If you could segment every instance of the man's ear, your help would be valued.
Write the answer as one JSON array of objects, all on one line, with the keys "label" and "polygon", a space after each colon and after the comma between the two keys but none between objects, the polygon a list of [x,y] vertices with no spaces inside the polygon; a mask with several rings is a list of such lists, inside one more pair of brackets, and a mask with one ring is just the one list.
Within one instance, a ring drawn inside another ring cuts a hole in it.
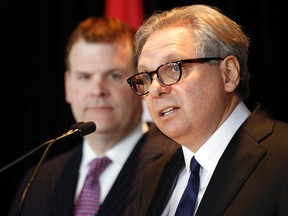
[{"label": "man's ear", "polygon": [[224,87],[226,91],[227,92],[231,92],[235,91],[235,90],[239,84],[240,80],[240,66],[238,61],[236,57],[232,55],[228,56],[221,62],[221,69],[223,77]]}]

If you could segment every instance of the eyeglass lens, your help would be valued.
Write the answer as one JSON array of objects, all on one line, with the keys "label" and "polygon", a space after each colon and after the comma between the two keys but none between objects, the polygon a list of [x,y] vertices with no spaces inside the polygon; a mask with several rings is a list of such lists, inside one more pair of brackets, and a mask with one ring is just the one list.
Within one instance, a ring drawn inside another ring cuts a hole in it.
[{"label": "eyeglass lens", "polygon": [[171,62],[173,63],[168,63],[160,66],[156,71],[148,73],[144,72],[145,73],[140,73],[133,77],[134,78],[130,81],[133,87],[137,94],[145,94],[148,92],[153,79],[153,75],[156,74],[159,81],[166,85],[170,85],[175,83],[179,80],[181,73],[181,71],[180,62]]}]

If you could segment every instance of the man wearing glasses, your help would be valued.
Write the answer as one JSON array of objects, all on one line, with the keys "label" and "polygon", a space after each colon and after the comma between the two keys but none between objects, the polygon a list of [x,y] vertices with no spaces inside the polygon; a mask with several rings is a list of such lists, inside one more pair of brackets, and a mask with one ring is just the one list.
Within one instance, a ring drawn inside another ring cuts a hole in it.
[{"label": "man wearing glasses", "polygon": [[138,196],[139,212],[137,216],[176,216],[181,215],[214,216],[231,215],[236,216],[276,215],[284,216],[288,213],[288,124],[274,119],[267,114],[261,104],[257,103],[250,107],[243,102],[249,95],[249,80],[250,76],[247,65],[248,57],[249,40],[242,30],[240,26],[215,8],[208,6],[196,5],[177,8],[151,16],[136,33],[135,39],[139,73],[126,79],[135,94],[144,98],[151,116],[156,124],[162,132],[180,144],[180,148],[150,167],[144,174]]}]

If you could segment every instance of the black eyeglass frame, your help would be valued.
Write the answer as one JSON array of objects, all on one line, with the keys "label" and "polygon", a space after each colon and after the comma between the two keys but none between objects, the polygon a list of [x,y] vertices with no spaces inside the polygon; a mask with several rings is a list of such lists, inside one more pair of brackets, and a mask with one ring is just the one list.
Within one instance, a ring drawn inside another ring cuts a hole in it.
[{"label": "black eyeglass frame", "polygon": [[[182,76],[182,64],[189,63],[203,63],[214,60],[224,60],[224,58],[216,57],[207,57],[205,58],[201,58],[187,59],[170,62],[165,63],[159,66],[156,70],[149,72],[142,72],[135,74],[127,79],[127,81],[133,91],[136,95],[141,96],[145,95],[149,93],[149,91],[146,92],[141,94],[142,93],[138,93],[136,89],[134,89],[133,84],[132,82],[135,77],[140,75],[143,74],[147,74],[150,78],[152,84],[153,79],[153,75],[156,74],[159,81],[163,84],[167,86],[168,86],[178,83]],[[170,84],[166,84],[164,83],[162,78],[159,76],[158,72],[160,68],[168,64],[173,64],[175,63],[178,65],[179,69],[179,78],[174,82]]]}]

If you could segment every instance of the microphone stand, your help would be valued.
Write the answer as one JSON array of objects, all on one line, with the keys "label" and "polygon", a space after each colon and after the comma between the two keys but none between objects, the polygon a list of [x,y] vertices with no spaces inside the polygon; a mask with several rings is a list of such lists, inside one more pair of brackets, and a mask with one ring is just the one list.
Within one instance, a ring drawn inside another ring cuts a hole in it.
[{"label": "microphone stand", "polygon": [[[15,165],[29,156],[46,146],[55,141],[61,138],[71,134],[72,132],[71,130],[75,130],[80,128],[78,127],[85,123],[83,122],[78,122],[74,124],[70,127],[70,132],[69,131],[60,137],[52,139],[40,145],[34,149],[24,155],[20,157],[16,160],[11,163],[0,169],[0,174],[5,171],[11,167]],[[74,134],[75,131],[73,131]]]},{"label": "microphone stand", "polygon": [[73,129],[75,130],[70,130],[66,133],[59,137],[55,139],[52,139],[52,141],[49,141],[43,144],[48,144],[42,156],[36,166],[27,184],[26,185],[22,194],[20,204],[18,210],[18,214],[16,215],[21,215],[23,204],[24,206],[25,199],[30,188],[30,187],[34,180],[40,168],[47,156],[51,148],[57,141],[62,139],[64,138],[68,138],[69,136],[75,134],[73,133],[78,131],[78,129]]},{"label": "microphone stand", "polygon": [[21,201],[19,206],[18,209],[18,214],[16,215],[21,215],[22,208],[24,204],[25,200],[26,197],[31,185],[35,178],[36,174],[37,174],[39,169],[43,163],[47,156],[52,146],[56,141],[56,140],[52,142],[46,147],[46,148],[43,154],[34,170],[34,171],[27,184],[23,192],[21,197]]},{"label": "microphone stand", "polygon": [[89,122],[83,123],[82,121],[71,126],[69,131],[64,134],[41,145],[41,148],[43,145],[47,145],[47,146],[43,154],[35,168],[32,175],[29,180],[24,189],[22,194],[20,203],[18,209],[17,208],[18,215],[21,215],[24,204],[26,197],[31,185],[33,182],[40,168],[48,154],[52,146],[58,141],[69,138],[69,137],[78,136],[84,136],[96,130],[96,126],[94,122]]},{"label": "microphone stand", "polygon": [[94,122],[90,121],[90,122],[83,123],[85,122],[79,122],[71,126],[69,131],[58,137],[50,140],[46,142],[39,146],[35,149],[26,154],[15,161],[9,164],[5,167],[1,169],[0,168],[0,173],[6,170],[10,167],[14,165],[27,157],[41,148],[45,146],[47,146],[42,156],[36,166],[31,176],[24,189],[22,194],[21,199],[19,206],[17,210],[18,214],[16,215],[20,215],[22,212],[23,206],[29,190],[40,168],[47,156],[52,146],[59,141],[69,138],[69,137],[82,136],[88,135],[96,130],[96,126]]}]

